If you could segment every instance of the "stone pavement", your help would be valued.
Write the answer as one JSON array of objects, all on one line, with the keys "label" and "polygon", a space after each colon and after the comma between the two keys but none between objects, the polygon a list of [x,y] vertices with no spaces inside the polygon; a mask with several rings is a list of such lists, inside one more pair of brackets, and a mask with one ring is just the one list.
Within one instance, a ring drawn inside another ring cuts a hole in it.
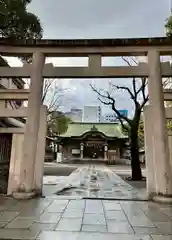
[{"label": "stone pavement", "polygon": [[65,240],[94,240],[112,240],[116,239],[121,240],[168,240],[172,239],[172,206],[168,205],[161,205],[150,202],[117,201],[105,200],[74,200],[47,198],[34,199],[26,201],[19,201],[1,197],[0,200],[0,239],[31,239],[48,240],[52,239]]},{"label": "stone pavement", "polygon": [[45,196],[50,195],[57,193],[58,195],[71,196],[76,196],[90,198],[99,198],[118,199],[122,200],[126,199],[135,200],[147,200],[147,196],[146,189],[140,189],[133,187],[116,175],[112,170],[105,166],[99,166],[91,165],[88,167],[83,167],[79,168],[75,171],[69,176],[65,177],[47,176],[44,179],[44,188]]}]

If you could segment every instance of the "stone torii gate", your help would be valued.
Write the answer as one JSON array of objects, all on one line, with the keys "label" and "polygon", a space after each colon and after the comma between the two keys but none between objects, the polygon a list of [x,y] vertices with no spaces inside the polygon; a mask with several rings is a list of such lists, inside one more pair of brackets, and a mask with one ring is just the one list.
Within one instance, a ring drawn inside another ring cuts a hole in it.
[{"label": "stone torii gate", "polygon": [[[43,167],[35,171],[36,168],[39,164],[39,158],[37,156],[39,149],[37,145],[40,140],[39,136],[41,100],[43,84],[43,78],[115,78],[149,77],[148,85],[151,111],[151,116],[155,120],[152,124],[152,132],[146,132],[146,134],[153,134],[154,138],[154,147],[156,151],[153,163],[151,171],[158,173],[158,179],[156,183],[155,200],[163,201],[163,199],[168,199],[169,203],[172,199],[172,170],[170,166],[167,132],[165,125],[165,118],[164,97],[170,99],[168,91],[163,97],[162,77],[172,77],[172,70],[169,62],[164,63],[160,63],[160,55],[172,55],[172,40],[167,38],[144,38],[142,39],[106,39],[88,40],[84,39],[72,40],[42,40],[14,41],[6,39],[0,39],[0,54],[6,56],[24,56],[22,55],[32,56],[32,64],[27,64],[22,67],[0,67],[0,77],[16,77],[31,78],[31,84],[29,93],[24,90],[10,90],[0,93],[0,100],[13,99],[25,99],[27,94],[28,100],[28,105],[27,109],[10,110],[1,105],[0,111],[0,117],[16,117],[27,116],[27,123],[24,133],[24,137],[22,153],[22,157],[19,166],[18,181],[12,193],[15,198],[30,198],[36,195],[34,180],[37,174],[41,176],[39,171],[43,171]],[[147,56],[148,60],[148,64],[141,63],[137,66],[103,67],[101,64],[101,58],[105,56]],[[88,67],[55,67],[51,64],[45,64],[45,57],[88,57]],[[9,185],[15,180],[10,172]],[[147,146],[148,151],[152,148],[152,144]],[[14,133],[17,130],[13,129]],[[43,160],[40,164],[43,165]]]}]

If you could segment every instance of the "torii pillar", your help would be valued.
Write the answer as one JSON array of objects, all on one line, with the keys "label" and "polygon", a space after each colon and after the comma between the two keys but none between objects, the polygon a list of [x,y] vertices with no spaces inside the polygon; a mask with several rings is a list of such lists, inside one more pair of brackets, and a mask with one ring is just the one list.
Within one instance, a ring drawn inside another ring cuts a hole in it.
[{"label": "torii pillar", "polygon": [[148,85],[149,93],[149,99],[152,111],[152,117],[154,121],[152,123],[153,132],[154,146],[154,169],[151,170],[156,172],[155,176],[159,176],[156,179],[156,195],[154,198],[155,201],[164,202],[172,202],[172,173],[170,165],[169,153],[168,142],[168,135],[167,131],[165,113],[164,102],[163,89],[161,73],[160,54],[154,50],[150,50],[148,53],[149,77]]},{"label": "torii pillar", "polygon": [[34,183],[35,165],[37,149],[38,136],[40,117],[40,109],[42,102],[43,80],[42,76],[44,67],[45,59],[44,54],[39,52],[33,53],[33,57],[31,75],[30,93],[28,99],[28,113],[27,111],[28,116],[24,135],[23,150],[23,157],[20,170],[20,180],[17,188],[17,192],[13,193],[14,198],[23,199],[28,199],[34,197],[36,194],[35,185]]}]

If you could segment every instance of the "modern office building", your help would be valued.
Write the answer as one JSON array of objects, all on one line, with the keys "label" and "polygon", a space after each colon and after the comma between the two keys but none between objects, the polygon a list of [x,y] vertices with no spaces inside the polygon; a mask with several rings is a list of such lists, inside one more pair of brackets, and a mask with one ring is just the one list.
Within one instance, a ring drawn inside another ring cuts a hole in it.
[{"label": "modern office building", "polygon": [[112,114],[105,114],[103,117],[103,122],[111,123],[116,122],[117,122],[117,119],[116,114],[110,113]]},{"label": "modern office building", "polygon": [[85,122],[90,123],[88,122],[94,123],[101,122],[102,115],[101,112],[101,107],[99,106],[84,106],[83,114],[83,118],[82,121]]},{"label": "modern office building", "polygon": [[[103,122],[106,122],[109,123],[107,122],[111,123],[115,122],[119,122],[118,117],[115,113],[108,113],[110,114],[105,114],[103,117]],[[118,110],[120,114],[124,116],[124,117],[128,117],[128,110],[124,109],[120,109],[122,110]]]}]

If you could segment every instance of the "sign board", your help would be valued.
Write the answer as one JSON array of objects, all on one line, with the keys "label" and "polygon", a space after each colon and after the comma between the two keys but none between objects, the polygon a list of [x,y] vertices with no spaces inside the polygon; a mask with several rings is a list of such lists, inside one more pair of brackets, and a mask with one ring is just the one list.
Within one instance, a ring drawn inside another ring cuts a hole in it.
[{"label": "sign board", "polygon": [[120,110],[119,109],[120,114],[125,117],[129,116],[128,115],[128,110],[124,109]]},{"label": "sign board", "polygon": [[72,154],[80,154],[80,149],[72,149]]}]

